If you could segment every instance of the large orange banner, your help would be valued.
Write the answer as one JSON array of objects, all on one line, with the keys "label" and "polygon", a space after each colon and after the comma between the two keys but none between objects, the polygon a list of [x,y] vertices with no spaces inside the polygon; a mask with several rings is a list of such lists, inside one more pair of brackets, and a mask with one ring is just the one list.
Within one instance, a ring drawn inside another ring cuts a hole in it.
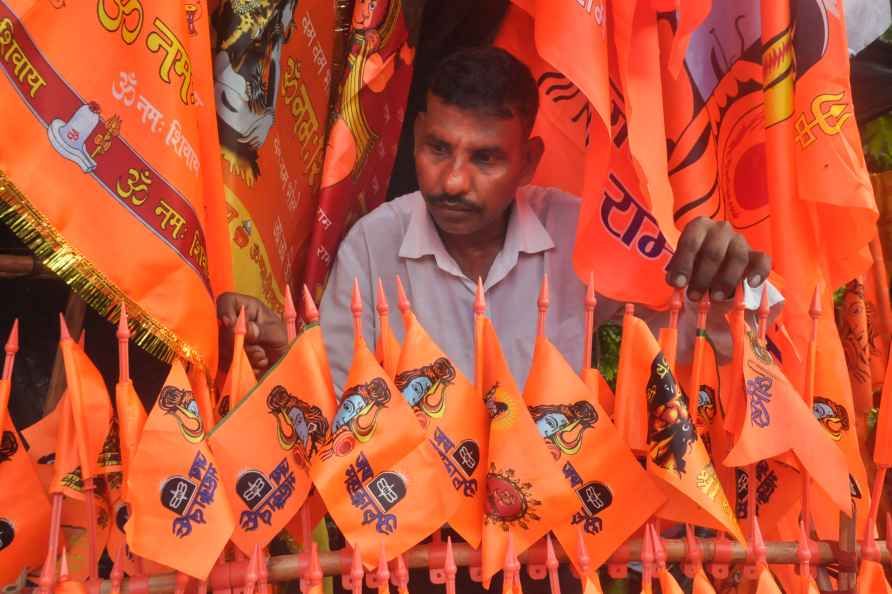
[{"label": "large orange banner", "polygon": [[187,4],[116,0],[74,3],[1,0],[0,11],[0,103],[5,111],[0,124],[0,218],[53,270],[102,313],[114,318],[120,302],[125,299],[139,344],[167,360],[175,354],[215,367],[217,347],[214,294],[229,287],[227,247],[221,240],[223,224],[216,135],[210,103],[212,95],[207,24]]},{"label": "large orange banner", "polygon": [[285,285],[301,286],[310,235],[316,216],[317,197],[325,148],[336,19],[336,3],[319,0],[273,0],[249,6],[236,0],[211,1],[212,48],[215,86],[214,96],[224,174],[226,213],[236,291],[258,297],[276,311],[283,311]]}]

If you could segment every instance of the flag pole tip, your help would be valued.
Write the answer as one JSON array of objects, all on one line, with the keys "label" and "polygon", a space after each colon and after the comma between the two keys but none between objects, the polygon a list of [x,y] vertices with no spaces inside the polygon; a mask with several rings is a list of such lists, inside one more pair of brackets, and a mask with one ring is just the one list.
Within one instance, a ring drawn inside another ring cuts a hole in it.
[{"label": "flag pole tip", "polygon": [[405,289],[402,282],[399,274],[397,274],[395,278],[396,282],[398,299],[398,306],[400,310],[404,315],[407,314],[411,307],[411,304],[406,294]]},{"label": "flag pole tip", "polygon": [[484,294],[484,290],[482,278],[478,276],[475,298],[474,306],[474,310],[475,314],[480,315],[484,315],[486,310],[486,303]]},{"label": "flag pole tip", "polygon": [[293,297],[290,287],[290,285],[286,283],[285,290],[285,296],[284,311],[286,320],[290,321],[295,320],[297,316],[296,309],[294,304]]},{"label": "flag pole tip", "polygon": [[547,311],[550,303],[549,289],[548,276],[546,272],[543,276],[540,288],[540,292],[538,297],[537,304],[540,311]]},{"label": "flag pole tip", "polygon": [[59,315],[60,325],[60,340],[71,340],[71,336],[64,317],[64,314],[60,313]]},{"label": "flag pole tip", "polygon": [[377,279],[376,302],[377,300],[376,309],[380,317],[388,315],[390,310],[382,280],[379,276]]},{"label": "flag pole tip", "polygon": [[358,278],[354,277],[352,292],[351,309],[353,316],[357,318],[361,316],[363,310],[363,306]]},{"label": "flag pole tip", "polygon": [[319,312],[314,300],[306,284],[303,284],[303,298],[304,316],[307,322],[312,323],[318,322],[319,318]]},{"label": "flag pole tip", "polygon": [[5,347],[5,351],[7,355],[12,355],[18,352],[19,348],[19,319],[15,317]]}]

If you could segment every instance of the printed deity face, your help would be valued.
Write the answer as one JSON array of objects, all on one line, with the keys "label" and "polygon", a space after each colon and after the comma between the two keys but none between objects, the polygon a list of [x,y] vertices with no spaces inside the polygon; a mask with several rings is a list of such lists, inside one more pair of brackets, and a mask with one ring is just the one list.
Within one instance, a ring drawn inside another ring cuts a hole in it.
[{"label": "printed deity face", "polygon": [[567,417],[559,413],[548,413],[537,420],[536,423],[539,432],[543,437],[548,438],[552,437],[569,424]]},{"label": "printed deity face", "polygon": [[402,391],[403,396],[405,397],[410,406],[416,406],[432,387],[433,383],[428,377],[416,377],[410,381],[406,387]]},{"label": "printed deity face", "polygon": [[159,395],[158,404],[164,412],[175,417],[182,435],[191,443],[199,443],[204,437],[204,430],[197,403],[194,399],[192,392],[171,386],[165,386]]},{"label": "printed deity face", "polygon": [[332,428],[333,432],[337,432],[341,428],[347,425],[357,417],[365,409],[367,405],[364,399],[358,394],[352,394],[344,398],[334,418]]}]

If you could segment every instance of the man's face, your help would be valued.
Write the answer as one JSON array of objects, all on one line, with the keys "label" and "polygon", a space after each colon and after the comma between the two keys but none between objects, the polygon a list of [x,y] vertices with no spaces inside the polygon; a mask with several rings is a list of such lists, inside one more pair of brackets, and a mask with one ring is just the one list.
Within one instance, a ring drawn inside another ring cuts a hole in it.
[{"label": "man's face", "polygon": [[446,234],[470,236],[501,222],[507,208],[513,201],[519,186],[529,183],[541,156],[541,139],[528,139],[524,125],[518,117],[502,118],[448,104],[429,93],[426,112],[420,113],[416,120],[414,157],[419,184],[429,212],[437,227]]}]

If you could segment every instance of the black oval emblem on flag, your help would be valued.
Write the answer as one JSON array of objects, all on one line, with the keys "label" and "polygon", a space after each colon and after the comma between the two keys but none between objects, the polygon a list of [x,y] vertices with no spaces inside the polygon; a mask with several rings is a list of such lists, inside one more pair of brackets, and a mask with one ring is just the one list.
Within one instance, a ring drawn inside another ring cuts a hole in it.
[{"label": "black oval emblem on flag", "polygon": [[385,512],[389,510],[405,497],[407,490],[404,479],[398,474],[393,472],[383,472],[373,479],[369,484],[369,488],[372,494],[378,501]]},{"label": "black oval emblem on flag", "polygon": [[114,512],[116,526],[120,532],[124,532],[125,526],[129,518],[129,509],[126,503],[120,501],[116,504],[116,508]]},{"label": "black oval emblem on flag", "polygon": [[480,449],[477,443],[472,440],[463,440],[458,446],[451,456],[453,457],[468,477],[471,476],[479,464],[480,458]]},{"label": "black oval emblem on flag", "polygon": [[271,484],[264,474],[255,470],[251,470],[242,474],[238,479],[236,485],[236,490],[239,496],[248,507],[249,509],[253,509],[264,500],[266,496],[273,488]]},{"label": "black oval emblem on flag", "polygon": [[15,537],[15,532],[12,523],[5,518],[0,518],[0,552],[11,545]]},{"label": "black oval emblem on flag", "polygon": [[611,505],[613,500],[612,494],[609,488],[602,483],[596,481],[592,481],[577,489],[577,494],[582,501],[584,507],[590,516],[594,516],[601,512]]},{"label": "black oval emblem on flag", "polygon": [[183,515],[198,488],[192,482],[181,476],[174,476],[167,479],[164,484],[161,491],[161,502],[163,506],[178,515]]}]

